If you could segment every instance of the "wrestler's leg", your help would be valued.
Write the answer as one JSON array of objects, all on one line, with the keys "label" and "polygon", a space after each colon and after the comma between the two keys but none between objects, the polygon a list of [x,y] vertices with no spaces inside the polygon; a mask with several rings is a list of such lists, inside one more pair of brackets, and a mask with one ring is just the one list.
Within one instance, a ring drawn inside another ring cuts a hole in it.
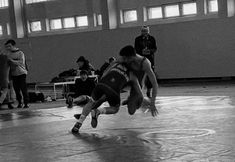
[{"label": "wrestler's leg", "polygon": [[143,95],[141,89],[141,88],[137,79],[134,75],[130,75],[132,85],[131,83],[131,85],[130,96],[129,96],[127,105],[129,114],[132,115],[135,113],[136,109],[137,109],[141,106],[143,99]]}]

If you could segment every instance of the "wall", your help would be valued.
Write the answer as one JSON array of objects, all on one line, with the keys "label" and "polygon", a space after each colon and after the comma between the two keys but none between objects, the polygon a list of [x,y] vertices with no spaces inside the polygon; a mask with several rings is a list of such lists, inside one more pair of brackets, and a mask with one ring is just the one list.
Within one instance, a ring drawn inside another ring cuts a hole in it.
[{"label": "wall", "polygon": [[[219,13],[219,18],[214,18],[190,21],[158,24],[150,26],[151,34],[156,38],[158,46],[158,51],[156,55],[156,70],[160,79],[179,78],[217,77],[235,76],[235,55],[233,54],[235,50],[235,20],[234,16],[228,18],[224,15],[226,8]],[[86,56],[97,69],[104,63],[104,60],[111,56],[117,56],[121,47],[128,44],[133,44],[135,38],[140,32],[140,26],[142,22],[140,22],[137,27],[120,28],[110,30],[106,29],[98,31],[84,32],[43,36],[38,36],[19,39],[17,41],[18,46],[26,53],[30,71],[28,76],[29,82],[36,82],[49,81],[61,72],[72,68],[76,68],[76,59],[82,55]],[[27,13],[31,13],[35,12],[35,14],[27,14],[27,18],[35,18],[39,16],[43,19],[49,16],[54,17],[53,13],[58,13],[54,10],[58,10],[57,5],[66,0],[62,0],[58,3],[38,4],[36,8],[27,8]],[[136,0],[127,1],[123,0],[118,4],[120,8],[134,6]],[[66,14],[77,13],[76,9],[77,6],[64,8],[60,12]],[[85,0],[79,0],[80,7],[85,8],[86,5]],[[154,3],[155,1],[146,0],[142,3]],[[95,10],[99,10],[100,6],[94,5]],[[77,2],[77,0],[73,0],[73,4]],[[78,11],[88,12],[81,9]],[[44,14],[44,10],[49,13]],[[1,44],[5,40],[0,40]],[[92,2],[95,4],[94,0]]]},{"label": "wall", "polygon": [[[157,39],[158,49],[159,47],[156,57],[157,71],[160,78],[184,78],[207,77],[216,77],[235,76],[235,57],[234,53],[235,49],[235,30],[234,32],[235,24],[234,17],[223,19],[212,19],[188,22],[151,26],[151,34]],[[112,30],[107,30],[61,35],[34,37],[27,39],[19,39],[18,43],[26,52],[30,69],[29,78],[29,82],[49,81],[55,76],[64,70],[67,70],[71,68],[76,68],[76,59],[81,55],[86,56],[96,68],[99,68],[106,58],[110,56],[118,56],[119,49],[127,44],[133,44],[134,39],[139,33],[139,27],[135,27],[133,28],[127,28]]]}]

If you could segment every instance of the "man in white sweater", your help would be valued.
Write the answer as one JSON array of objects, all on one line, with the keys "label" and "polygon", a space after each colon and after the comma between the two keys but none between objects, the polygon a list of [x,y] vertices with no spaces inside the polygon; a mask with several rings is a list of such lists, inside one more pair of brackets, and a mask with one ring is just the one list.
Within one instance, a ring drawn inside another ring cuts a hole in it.
[{"label": "man in white sweater", "polygon": [[[28,104],[29,100],[27,89],[26,78],[27,73],[28,73],[26,65],[25,56],[23,52],[18,49],[15,45],[16,45],[16,42],[14,40],[10,39],[4,44],[6,49],[8,52],[8,59],[10,63],[10,75],[12,79],[13,83],[13,86],[16,94],[16,98],[18,102],[18,106],[16,107],[21,108],[29,108]],[[24,107],[23,107],[22,100],[22,96],[23,94]],[[22,95],[21,94],[22,92]]]}]

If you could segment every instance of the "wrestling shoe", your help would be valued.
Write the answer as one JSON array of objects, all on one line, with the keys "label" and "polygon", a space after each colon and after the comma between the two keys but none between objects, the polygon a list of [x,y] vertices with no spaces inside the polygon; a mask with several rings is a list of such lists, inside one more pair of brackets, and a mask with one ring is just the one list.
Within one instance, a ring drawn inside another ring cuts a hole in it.
[{"label": "wrestling shoe", "polygon": [[23,104],[19,103],[17,107],[18,108],[22,108],[23,106]]},{"label": "wrestling shoe", "polygon": [[67,108],[72,108],[73,106],[73,99],[70,95],[67,100],[67,104],[68,104]]},{"label": "wrestling shoe", "polygon": [[95,109],[91,111],[92,120],[91,121],[91,126],[94,128],[96,128],[98,124],[98,117],[100,114],[99,110]]},{"label": "wrestling shoe", "polygon": [[27,104],[25,104],[23,108],[29,108],[29,105]]},{"label": "wrestling shoe", "polygon": [[78,120],[80,118],[81,114],[74,114],[74,117]]},{"label": "wrestling shoe", "polygon": [[127,104],[128,112],[131,116],[132,115],[136,112],[136,110],[140,108],[142,103],[143,99],[144,98],[136,96],[134,97],[129,99],[128,103]]},{"label": "wrestling shoe", "polygon": [[72,129],[71,132],[75,134],[79,133],[79,130],[82,125],[81,123],[77,122]]},{"label": "wrestling shoe", "polygon": [[14,108],[12,104],[10,103],[8,103],[8,107],[9,109],[13,109]]}]

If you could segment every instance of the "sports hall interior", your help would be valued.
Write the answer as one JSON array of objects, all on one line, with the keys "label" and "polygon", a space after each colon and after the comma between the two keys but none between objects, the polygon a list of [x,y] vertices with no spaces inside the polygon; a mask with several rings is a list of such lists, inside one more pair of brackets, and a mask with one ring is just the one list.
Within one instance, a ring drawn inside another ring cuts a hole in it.
[{"label": "sports hall interior", "polygon": [[[235,66],[235,0],[0,0],[0,47],[4,47],[6,39],[14,39],[21,50],[25,53],[29,71],[26,82],[34,84],[48,82],[62,71],[77,67],[76,61],[79,56],[85,56],[97,70],[110,56],[118,58],[120,49],[127,45],[134,45],[134,40],[140,33],[141,27],[145,25],[149,26],[151,35],[156,39],[157,49],[155,56],[155,70],[159,84],[159,89],[156,103],[159,107],[159,113],[157,117],[153,118],[150,113],[144,113],[140,110],[133,116],[128,115],[126,108],[122,108],[117,115],[102,117],[97,129],[92,129],[87,121],[80,136],[75,136],[68,132],[75,122],[72,114],[81,112],[81,107],[67,109],[63,100],[46,103],[32,103],[29,110],[0,110],[0,161],[85,161],[107,162],[111,161],[144,162],[158,161],[165,162],[192,161],[209,161],[234,162],[235,156],[235,127],[235,88],[234,84]],[[121,98],[127,98],[128,94],[124,93]]]}]

